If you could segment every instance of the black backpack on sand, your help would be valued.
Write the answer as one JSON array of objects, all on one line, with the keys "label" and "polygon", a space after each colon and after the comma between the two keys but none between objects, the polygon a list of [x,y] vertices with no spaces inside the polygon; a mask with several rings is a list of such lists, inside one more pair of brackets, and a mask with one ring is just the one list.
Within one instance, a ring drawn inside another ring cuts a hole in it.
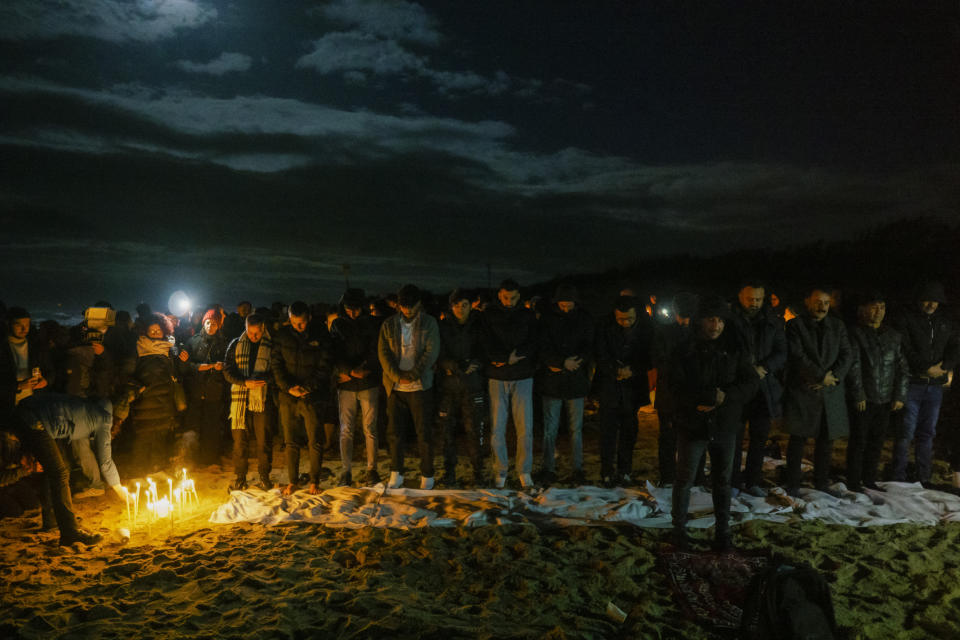
[{"label": "black backpack on sand", "polygon": [[754,577],[748,590],[741,623],[741,637],[745,640],[836,640],[837,630],[829,587],[821,574],[809,566],[801,564],[796,566],[775,560],[766,570]]}]

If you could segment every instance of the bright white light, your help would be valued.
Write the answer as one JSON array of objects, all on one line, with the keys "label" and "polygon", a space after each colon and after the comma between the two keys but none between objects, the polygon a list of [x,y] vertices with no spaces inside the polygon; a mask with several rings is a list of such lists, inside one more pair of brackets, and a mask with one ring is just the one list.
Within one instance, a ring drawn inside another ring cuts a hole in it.
[{"label": "bright white light", "polygon": [[669,316],[669,309],[664,308],[662,309],[661,310],[661,314],[664,316]]},{"label": "bright white light", "polygon": [[182,316],[188,313],[192,306],[192,302],[185,292],[178,290],[171,295],[168,301],[168,308],[173,315],[177,316]]}]

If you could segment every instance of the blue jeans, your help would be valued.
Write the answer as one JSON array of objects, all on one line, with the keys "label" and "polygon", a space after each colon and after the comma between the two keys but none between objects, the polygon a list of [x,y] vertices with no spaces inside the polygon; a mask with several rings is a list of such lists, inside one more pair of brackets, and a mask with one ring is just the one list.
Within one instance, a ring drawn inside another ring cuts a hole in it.
[{"label": "blue jeans", "polygon": [[516,466],[519,474],[530,474],[532,470],[533,438],[533,409],[532,400],[533,378],[505,381],[492,379],[488,380],[492,428],[491,445],[495,459],[495,470],[499,476],[503,477],[507,475],[509,464],[506,440],[506,428],[509,408],[512,414],[517,434]]},{"label": "blue jeans", "polygon": [[894,445],[892,466],[893,470],[893,481],[905,481],[908,452],[911,442],[915,439],[915,460],[917,480],[924,482],[930,481],[932,474],[932,461],[933,445],[942,399],[943,389],[940,385],[916,384],[909,384],[902,419],[902,426]]},{"label": "blue jeans", "polygon": [[380,386],[360,391],[351,391],[342,389],[338,391],[340,430],[340,452],[344,470],[350,471],[353,459],[354,437],[359,409],[366,446],[366,469],[371,470],[376,469],[376,460],[378,443],[377,430],[377,414]]},{"label": "blue jeans", "polygon": [[582,471],[583,461],[583,447],[582,434],[584,398],[564,399],[548,397],[543,397],[543,419],[544,425],[543,448],[543,470],[551,473],[555,473],[556,453],[556,442],[562,407],[566,410],[570,432],[572,466],[574,471]]}]

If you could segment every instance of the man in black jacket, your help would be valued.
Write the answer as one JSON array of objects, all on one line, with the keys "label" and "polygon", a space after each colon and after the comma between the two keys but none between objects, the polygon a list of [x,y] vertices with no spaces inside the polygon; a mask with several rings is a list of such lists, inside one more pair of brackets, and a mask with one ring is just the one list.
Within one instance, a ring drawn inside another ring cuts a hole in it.
[{"label": "man in black jacket", "polygon": [[637,413],[641,407],[649,404],[649,385],[648,370],[652,367],[650,354],[653,331],[649,318],[633,296],[619,296],[615,302],[613,313],[599,326],[596,337],[597,372],[600,395],[601,449],[601,481],[604,486],[629,485],[632,481],[632,458],[638,430]]},{"label": "man in black jacket", "polygon": [[312,337],[307,330],[311,317],[309,309],[305,302],[298,301],[291,304],[288,311],[290,325],[279,328],[274,338],[271,367],[279,394],[279,415],[284,437],[288,475],[288,483],[282,491],[287,496],[297,487],[299,475],[300,449],[306,439],[310,464],[308,493],[319,493],[319,488],[323,449],[323,433],[317,403],[324,402],[330,383],[329,345],[326,340]]},{"label": "man in black jacket", "polygon": [[850,437],[847,450],[847,488],[860,493],[863,487],[880,490],[876,483],[878,465],[891,414],[903,409],[909,380],[908,367],[900,333],[883,324],[886,308],[884,296],[878,292],[864,297],[858,307],[858,324],[849,330],[849,338],[857,360],[847,379],[847,390],[851,406],[855,408],[850,417]]},{"label": "man in black jacket", "polygon": [[906,311],[895,326],[903,336],[905,352],[910,372],[910,376],[900,432],[895,441],[892,464],[894,481],[905,481],[908,454],[911,442],[915,439],[916,478],[923,483],[929,483],[932,475],[933,444],[945,385],[949,385],[960,354],[956,327],[945,315],[941,307],[946,301],[943,285],[937,282],[924,283],[918,290],[915,307]]},{"label": "man in black jacket", "polygon": [[570,433],[572,477],[573,485],[584,484],[582,431],[584,402],[590,386],[589,368],[594,349],[594,326],[589,314],[578,306],[578,293],[573,285],[562,285],[557,288],[552,305],[544,313],[539,326],[539,357],[544,369],[542,383],[544,434],[542,456],[543,483],[550,484],[556,480],[556,442],[562,410],[566,413]]},{"label": "man in black jacket", "polygon": [[509,465],[506,442],[506,431],[508,410],[512,412],[517,435],[516,465],[521,485],[525,488],[532,487],[533,429],[533,378],[536,368],[537,331],[535,314],[520,304],[520,284],[508,278],[500,284],[496,302],[488,307],[483,316],[482,342],[486,360],[485,374],[488,379],[492,431],[491,442],[496,468],[495,487],[505,487]]},{"label": "man in black jacket", "polygon": [[478,315],[472,313],[470,297],[460,289],[456,289],[449,296],[450,313],[439,324],[441,347],[438,363],[439,419],[444,439],[444,474],[440,480],[440,485],[451,486],[456,484],[457,449],[456,444],[456,425],[458,413],[463,425],[468,445],[467,449],[472,465],[474,485],[483,486],[481,449],[483,440],[484,382],[481,373],[481,360]]},{"label": "man in black jacket", "polygon": [[340,453],[344,471],[339,479],[342,485],[352,484],[352,468],[354,437],[358,420],[358,407],[366,444],[366,471],[362,481],[368,487],[381,481],[376,466],[378,442],[378,431],[377,422],[381,383],[381,373],[377,350],[379,331],[379,324],[364,312],[366,300],[363,289],[350,288],[346,291],[340,301],[341,312],[331,325],[331,335],[334,357],[334,374],[337,386],[340,428]]},{"label": "man in black jacket", "polygon": [[[762,486],[762,466],[772,418],[780,417],[783,389],[778,377],[786,364],[787,350],[783,321],[771,312],[765,304],[765,287],[753,280],[744,284],[738,294],[738,301],[731,315],[731,329],[735,331],[743,347],[750,355],[751,361],[759,379],[758,392],[747,401],[734,452],[733,473],[733,487],[741,488],[755,497],[764,497],[768,493]],[[741,477],[742,441],[747,423],[749,427],[749,447],[745,468]]]},{"label": "man in black jacket", "polygon": [[729,310],[721,298],[707,298],[700,305],[694,324],[694,338],[674,351],[669,364],[671,381],[676,391],[676,412],[674,417],[678,438],[678,471],[672,497],[672,517],[675,541],[680,548],[687,546],[686,525],[688,514],[690,489],[695,479],[698,463],[705,450],[710,452],[711,463],[712,495],[716,522],[715,526],[714,549],[724,550],[732,545],[729,523],[733,451],[744,403],[755,393],[758,377],[751,364],[749,354],[741,349],[736,339],[722,338]]}]

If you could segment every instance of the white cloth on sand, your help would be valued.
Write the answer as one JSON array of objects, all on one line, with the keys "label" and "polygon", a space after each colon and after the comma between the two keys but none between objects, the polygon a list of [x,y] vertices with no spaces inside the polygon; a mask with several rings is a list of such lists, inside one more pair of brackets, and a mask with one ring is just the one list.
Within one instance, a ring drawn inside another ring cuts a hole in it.
[{"label": "white cloth on sand", "polygon": [[[356,528],[370,526],[407,529],[433,526],[446,527],[517,523],[541,523],[557,525],[584,525],[621,522],[643,527],[670,527],[671,490],[656,488],[648,483],[646,490],[637,489],[582,487],[568,489],[552,488],[540,491],[482,490],[442,490],[386,489],[383,484],[365,488],[337,487],[312,496],[303,491],[285,497],[276,489],[267,492],[256,489],[237,491],[210,516],[211,523],[251,522],[271,525],[289,522],[314,522],[330,526]],[[793,518],[812,519],[852,526],[875,526],[904,523],[934,524],[960,520],[960,495],[924,489],[919,483],[879,483],[886,491],[849,492],[841,482],[830,487],[839,497],[824,492],[802,489],[800,498],[790,498],[779,488],[764,499],[742,493],[731,501],[732,524],[754,519],[784,522]],[[689,527],[707,528],[714,524],[710,492],[696,487],[691,491]]]}]

